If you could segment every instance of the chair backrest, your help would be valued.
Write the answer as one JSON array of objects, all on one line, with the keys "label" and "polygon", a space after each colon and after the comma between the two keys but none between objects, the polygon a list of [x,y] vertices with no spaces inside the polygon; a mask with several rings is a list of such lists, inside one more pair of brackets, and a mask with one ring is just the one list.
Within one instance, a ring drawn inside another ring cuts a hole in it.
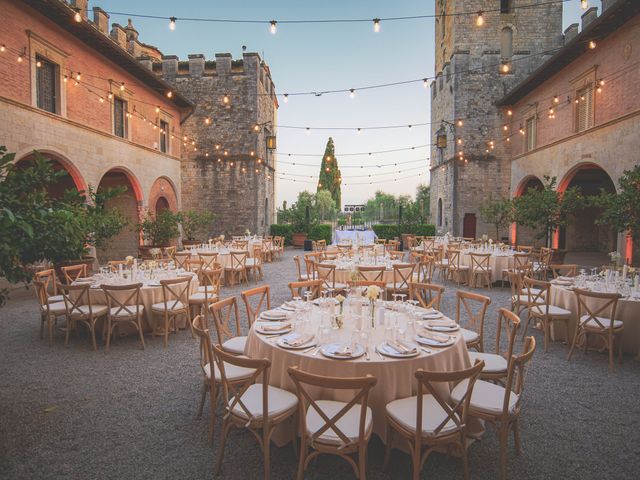
[{"label": "chair backrest", "polygon": [[[230,297],[214,303],[209,306],[211,312],[214,320],[214,325],[216,330],[218,342],[222,344],[228,339],[237,336],[241,336],[241,328],[237,302],[235,297]],[[236,334],[234,335],[231,328],[234,322]]]},{"label": "chair backrest", "polygon": [[383,281],[386,268],[385,266],[368,266],[358,265],[356,268],[358,275],[359,279],[367,281]]},{"label": "chair backrest", "polygon": [[435,260],[433,256],[424,253],[421,257],[416,266],[417,270],[418,270],[417,275],[418,282],[423,283],[430,283],[432,279],[435,266]]},{"label": "chair backrest", "polygon": [[83,278],[87,276],[86,264],[83,263],[81,264],[61,267],[61,271],[63,272],[64,278],[67,284],[70,284],[80,278]]},{"label": "chair backrest", "polygon": [[48,269],[39,271],[34,274],[34,279],[38,281],[43,283],[45,293],[48,298],[49,292],[49,288],[52,287],[52,294],[55,295],[57,294],[57,281],[55,271],[54,269]]},{"label": "chair backrest", "polygon": [[49,309],[48,293],[47,286],[44,282],[34,278],[33,282],[35,289],[36,296],[39,302],[40,307],[43,312],[49,313],[50,307]]},{"label": "chair backrest", "polygon": [[304,292],[309,291],[312,293],[311,298],[312,300],[319,297],[322,290],[323,280],[317,279],[315,280],[307,280],[303,281],[291,282],[288,285],[291,292],[292,298],[298,297],[304,299],[306,298]]},{"label": "chair backrest", "polygon": [[530,269],[530,262],[531,252],[516,252],[513,256],[513,269],[517,271],[526,271]]},{"label": "chair backrest", "polygon": [[484,254],[471,252],[470,254],[471,264],[471,271],[474,273],[490,273],[490,262],[491,254],[489,253]]},{"label": "chair backrest", "polygon": [[339,252],[344,255],[345,254],[347,254],[351,252],[351,245],[344,245],[338,244],[337,247]]},{"label": "chair backrest", "polygon": [[241,269],[246,269],[246,263],[248,255],[248,252],[244,251],[230,251],[230,267],[235,270],[236,269],[240,270]]},{"label": "chair backrest", "polygon": [[[214,363],[215,361],[211,339],[206,320],[203,315],[197,315],[192,322],[193,330],[199,340],[199,352],[200,366],[206,379],[206,370],[208,364],[209,366],[209,372],[213,372]],[[210,383],[213,388],[215,388],[215,376],[210,373]],[[211,392],[212,396],[215,392]]]},{"label": "chair backrest", "polygon": [[[369,392],[377,383],[377,379],[369,374],[363,377],[331,377],[304,372],[295,366],[288,369],[288,373],[295,385],[298,398],[300,426],[301,435],[306,435],[310,433],[306,425],[307,409],[313,409],[323,421],[321,425],[314,426],[314,431],[310,434],[311,442],[321,442],[321,437],[330,432],[340,439],[341,444],[336,449],[340,449],[353,444],[358,444],[366,439],[366,417]],[[325,412],[317,402],[317,394],[312,395],[309,391],[310,387],[315,391],[322,389],[333,393],[338,390],[347,390],[354,391],[353,397],[336,413]],[[358,439],[353,440],[339,428],[338,423],[353,407],[359,410]]]},{"label": "chair backrest", "polygon": [[[62,293],[68,317],[73,316],[79,316],[84,318],[88,316],[93,316],[92,305],[91,298],[89,294],[90,284],[86,283],[78,284],[74,285],[70,284],[65,285],[58,283],[58,290]],[[88,306],[88,312],[80,307],[84,306]]]},{"label": "chair backrest", "polygon": [[407,263],[409,264],[399,264],[393,264],[393,282],[394,288],[399,289],[409,289],[409,285],[412,281],[412,277],[415,269],[415,264]]},{"label": "chair backrest", "polygon": [[318,276],[318,279],[322,280],[324,288],[335,288],[335,274],[336,266],[332,264],[315,263],[315,270]]},{"label": "chair backrest", "polygon": [[172,258],[172,257],[176,252],[176,246],[169,246],[164,248],[164,255],[168,258]]},{"label": "chair backrest", "polygon": [[111,272],[117,272],[121,264],[124,269],[124,267],[129,265],[129,262],[125,260],[110,260],[112,261],[108,261],[108,265],[110,268]]},{"label": "chair backrest", "polygon": [[[415,430],[416,439],[419,446],[422,435],[423,416],[431,413],[423,411],[423,397],[424,393],[432,395],[447,416],[435,427],[434,433],[437,437],[444,427],[451,422],[455,424],[458,431],[463,430],[466,425],[469,406],[474,385],[484,365],[484,361],[478,361],[471,367],[463,370],[447,372],[438,372],[419,369],[414,374],[418,384],[417,393],[417,410]],[[457,402],[450,398],[449,389],[443,389],[437,384],[448,383],[452,389],[465,380],[467,389]],[[448,428],[445,435],[449,435],[453,432]]]},{"label": "chair backrest", "polygon": [[454,268],[459,269],[460,265],[460,257],[461,251],[457,249],[453,248],[450,247],[446,252],[447,257],[449,266]]},{"label": "chair backrest", "polygon": [[180,303],[182,303],[183,308],[187,308],[189,303],[188,300],[190,291],[191,275],[177,278],[165,280],[159,280],[162,287],[163,300],[165,309],[169,310],[174,310],[178,309]]},{"label": "chair backrest", "polygon": [[523,279],[525,275],[525,272],[516,270],[508,270],[507,274],[511,289],[511,295],[513,299],[515,299],[522,295],[526,296],[526,292],[523,292],[524,287],[523,284]]},{"label": "chair backrest", "polygon": [[302,274],[300,262],[300,257],[298,256],[294,256],[293,259],[296,266],[297,273],[297,277],[298,281],[301,281],[302,279]]},{"label": "chair backrest", "polygon": [[[548,315],[550,304],[550,283],[545,281],[537,280],[527,276],[524,276],[522,282],[523,287],[527,296],[527,300],[529,304],[538,306],[544,315]],[[531,312],[535,313],[538,309],[531,309]]]},{"label": "chair backrest", "polygon": [[[598,328],[605,330],[613,330],[614,322],[618,301],[622,296],[618,293],[593,292],[577,288],[573,290],[577,300],[578,308],[578,318],[582,324],[589,322],[595,322]],[[602,318],[610,321],[603,323]]]},{"label": "chair backrest", "polygon": [[[503,356],[509,362],[512,356],[515,343],[515,339],[521,322],[519,316],[515,313],[505,308],[500,308],[498,312],[498,317],[496,331],[496,338],[495,353]],[[503,327],[507,341],[506,349],[502,350],[502,342],[501,340]]]},{"label": "chair backrest", "polygon": [[270,298],[270,289],[269,285],[263,285],[241,292],[241,296],[244,302],[247,314],[247,317],[250,327],[252,324],[262,311],[271,309]]},{"label": "chair backrest", "polygon": [[533,251],[533,246],[517,245],[516,250],[518,251],[516,252],[521,252],[531,254]]},{"label": "chair backrest", "polygon": [[[268,393],[270,368],[271,362],[267,359],[252,359],[242,356],[234,355],[224,351],[220,345],[213,345],[213,352],[216,363],[220,372],[225,410],[225,416],[229,415],[239,417],[233,412],[236,407],[243,411],[245,415],[240,417],[249,418],[249,424],[251,424],[254,418],[249,407],[243,402],[242,397],[249,387],[257,383],[258,378],[262,377],[262,416],[257,418],[261,424],[268,425],[269,421]],[[252,369],[255,371],[244,380],[237,380],[231,381],[227,378],[226,369],[229,366],[233,366]]]},{"label": "chair backrest", "polygon": [[573,277],[577,275],[577,264],[557,264],[555,265],[548,265],[551,271],[554,279],[560,276],[564,276]]},{"label": "chair backrest", "polygon": [[[506,418],[515,413],[519,412],[522,400],[527,370],[527,365],[533,356],[536,346],[536,342],[534,336],[530,336],[525,339],[523,351],[520,355],[513,355],[509,361],[507,379],[505,383],[505,394],[502,411],[502,417]],[[510,409],[510,398],[513,392],[519,396],[514,407]]]},{"label": "chair backrest", "polygon": [[256,266],[260,266],[263,262],[267,251],[262,244],[254,244],[252,250],[253,265]]},{"label": "chair backrest", "polygon": [[404,252],[402,251],[392,250],[394,251],[389,251],[388,253],[391,260],[403,260],[404,258]]},{"label": "chair backrest", "polygon": [[541,247],[540,250],[539,263],[540,263],[542,267],[548,267],[553,253],[551,248],[543,247]]},{"label": "chair backrest", "polygon": [[409,290],[409,296],[411,300],[417,300],[422,308],[432,308],[436,310],[440,310],[440,304],[445,288],[439,285],[424,283],[415,283],[411,282]]},{"label": "chair backrest", "polygon": [[[106,285],[104,284],[100,286],[104,293],[106,298],[109,311],[108,313],[111,317],[124,316],[138,317],[141,312],[140,305],[141,307],[140,289],[143,283],[137,283],[125,285]],[[117,309],[114,311],[111,309]]]},{"label": "chair backrest", "polygon": [[153,260],[161,260],[163,257],[163,253],[161,248],[149,248],[148,253]]},{"label": "chair backrest", "polygon": [[198,273],[203,269],[204,263],[202,259],[189,258],[186,262],[186,269],[191,272]]},{"label": "chair backrest", "polygon": [[232,248],[239,250],[247,250],[249,242],[248,240],[243,240],[237,239],[239,240],[234,240],[232,243]]},{"label": "chair backrest", "polygon": [[376,238],[375,243],[378,244],[385,245],[387,241],[386,239],[382,238]]},{"label": "chair backrest", "polygon": [[456,294],[457,301],[456,304],[456,323],[461,324],[461,321],[466,317],[465,328],[469,327],[479,335],[480,344],[482,346],[485,317],[487,309],[492,302],[489,297],[475,293],[458,290]]},{"label": "chair backrest", "polygon": [[220,290],[221,280],[223,273],[223,268],[220,264],[216,263],[209,269],[201,269],[200,274],[201,278],[204,289],[205,297],[214,294],[219,296]]},{"label": "chair backrest", "polygon": [[202,262],[202,268],[206,270],[214,269],[218,259],[218,252],[207,252],[198,254],[199,258]]},{"label": "chair backrest", "polygon": [[305,255],[304,260],[308,279],[316,279],[317,277],[315,257]]},{"label": "chair backrest", "polygon": [[187,267],[187,260],[189,260],[191,256],[192,255],[188,252],[177,252],[173,254],[173,260],[175,264],[176,268],[182,268],[186,269]]}]

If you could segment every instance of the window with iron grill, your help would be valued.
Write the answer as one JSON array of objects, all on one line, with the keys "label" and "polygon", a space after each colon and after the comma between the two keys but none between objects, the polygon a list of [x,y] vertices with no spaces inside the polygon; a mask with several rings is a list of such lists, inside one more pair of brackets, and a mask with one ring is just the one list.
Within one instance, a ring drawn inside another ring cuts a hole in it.
[{"label": "window with iron grill", "polygon": [[40,64],[40,67],[37,67],[36,80],[37,107],[52,113],[58,113],[57,76],[58,67],[55,63],[50,62],[39,56],[36,56],[36,62]]}]

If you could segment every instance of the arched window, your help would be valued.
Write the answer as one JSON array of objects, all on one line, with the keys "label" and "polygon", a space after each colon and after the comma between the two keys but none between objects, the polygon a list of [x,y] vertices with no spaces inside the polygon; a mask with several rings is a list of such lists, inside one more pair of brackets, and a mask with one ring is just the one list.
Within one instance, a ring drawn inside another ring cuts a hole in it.
[{"label": "arched window", "polygon": [[501,32],[501,56],[503,60],[510,60],[513,54],[513,30],[509,27],[504,27]]},{"label": "arched window", "polygon": [[270,217],[268,207],[268,198],[265,198],[264,207],[264,216],[263,225],[267,225],[267,227],[270,223]]},{"label": "arched window", "polygon": [[437,224],[438,226],[442,226],[443,207],[442,206],[442,198],[438,199],[437,210]]}]

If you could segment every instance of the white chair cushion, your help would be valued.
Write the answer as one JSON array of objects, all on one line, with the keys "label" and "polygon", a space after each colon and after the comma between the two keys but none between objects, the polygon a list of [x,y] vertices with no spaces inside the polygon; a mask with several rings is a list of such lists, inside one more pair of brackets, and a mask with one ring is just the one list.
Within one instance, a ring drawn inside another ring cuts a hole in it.
[{"label": "white chair cushion", "polygon": [[[541,293],[542,291],[541,289],[533,288],[530,289],[531,295],[537,295]],[[528,294],[528,290],[525,288],[523,288],[520,293],[522,295],[527,296]],[[546,291],[542,293],[542,297],[544,297],[546,295]]]},{"label": "white chair cushion", "polygon": [[205,289],[206,287],[206,292],[210,294],[213,290],[214,287],[210,286],[211,285],[204,287],[206,286],[202,285],[198,287],[198,292],[201,293],[205,293]]},{"label": "white chair cushion", "polygon": [[[82,305],[73,309],[71,316],[72,318],[88,316],[90,312],[89,305]],[[107,314],[108,310],[107,305],[91,305],[91,311],[94,317],[102,316]]]},{"label": "white chair cushion", "polygon": [[[512,300],[514,303],[517,301],[522,304],[527,304],[532,303],[534,302],[530,302],[529,296],[525,294],[525,295],[512,296]],[[535,303],[538,304],[544,303],[544,299],[538,297],[538,298],[535,299]]]},{"label": "white chair cushion", "polygon": [[64,300],[64,299],[63,295],[52,295],[47,298],[48,303],[52,303],[63,302]]},{"label": "white chair cushion", "polygon": [[[602,330],[604,326],[607,330],[610,326],[611,320],[608,318],[600,317],[596,317],[601,325],[588,315],[583,315],[580,319],[580,324],[590,329],[595,329]],[[613,320],[613,328],[618,329],[623,327],[623,322],[619,320]]]},{"label": "white chair cushion", "polygon": [[239,336],[231,338],[222,344],[222,348],[226,351],[231,353],[240,355],[244,354],[247,337],[245,336]]},{"label": "white chair cushion", "polygon": [[255,258],[248,258],[246,262],[246,266],[249,267],[251,267],[259,264]]},{"label": "white chair cushion", "polygon": [[[361,404],[355,404],[336,422],[337,428],[354,443],[359,439],[359,427]],[[312,435],[325,425],[325,422],[314,408],[308,407],[306,415],[306,423],[308,435]],[[320,400],[315,403],[329,419],[336,415],[348,402],[344,402],[325,400]],[[317,441],[337,445],[342,445],[342,441],[335,431],[329,428],[315,440]],[[367,406],[365,418],[365,436],[368,437],[372,429],[372,410]]]},{"label": "white chair cushion", "polygon": [[[167,310],[174,311],[186,309],[186,306],[180,301],[176,302],[174,300],[168,300],[167,303]],[[165,306],[164,302],[160,302],[152,305],[152,310],[156,311],[165,312]]]},{"label": "white chair cushion", "polygon": [[[297,407],[298,401],[297,397],[292,393],[276,387],[268,386],[268,411],[269,417],[279,415],[291,410],[292,412]],[[263,384],[254,384],[249,386],[242,396],[241,401],[248,410],[253,418],[258,419],[262,418],[263,414]],[[247,413],[239,404],[235,404],[232,409],[233,413],[244,418],[248,418]]]},{"label": "white chair cushion", "polygon": [[469,343],[477,341],[479,337],[479,334],[471,330],[470,330],[462,328],[459,330],[462,335],[465,342],[465,343]]},{"label": "white chair cushion", "polygon": [[[230,363],[225,363],[224,369],[227,380],[231,381],[235,381],[250,377],[254,373],[254,369],[247,368],[229,364]],[[221,375],[218,366],[214,363],[213,367],[215,380],[221,382]],[[203,367],[207,379],[211,379],[211,364],[208,364]]]},{"label": "white chair cushion", "polygon": [[[395,400],[386,405],[386,411],[388,415],[404,427],[410,430],[415,430],[417,419],[417,396]],[[435,436],[434,431],[447,415],[435,398],[431,395],[423,395],[423,407],[422,430],[423,435],[428,436]],[[450,419],[440,431],[439,434],[444,434],[457,430],[457,425]]]},{"label": "white chair cushion", "polygon": [[386,288],[389,289],[397,289],[408,290],[408,285],[404,284],[404,286],[401,281],[396,284],[393,282],[389,282],[386,284]]},{"label": "white chair cushion", "polygon": [[[470,405],[471,410],[493,415],[498,415],[502,414],[505,392],[505,388],[501,386],[482,380],[477,380],[474,385]],[[451,398],[455,401],[459,401],[466,391],[468,381],[464,380],[457,385],[451,393]],[[509,413],[514,413],[518,398],[518,395],[512,392],[509,398]]]},{"label": "white chair cushion", "polygon": [[454,265],[453,264],[448,267],[453,270],[458,270],[462,271],[465,270],[469,270],[469,266],[465,265],[458,265],[460,266]]},{"label": "white chair cushion", "polygon": [[[63,301],[61,302],[49,303],[49,310],[51,314],[62,314],[66,313],[66,309],[65,302]],[[42,308],[42,312],[46,312],[46,308]]]},{"label": "white chair cushion", "polygon": [[214,301],[218,298],[217,294],[214,294],[210,289],[206,296],[204,292],[199,292],[189,296],[189,302],[192,303],[204,303],[206,299],[207,300],[210,301]]},{"label": "white chair cushion", "polygon": [[472,364],[477,360],[484,360],[485,365],[482,371],[484,373],[501,373],[506,372],[508,367],[508,363],[506,359],[500,355],[488,353],[476,352],[469,352],[469,356]]},{"label": "white chair cushion", "polygon": [[[569,318],[572,314],[572,312],[556,306],[550,305],[548,309],[548,314],[553,317],[559,317],[557,318],[564,317]],[[539,315],[544,315],[547,310],[545,306],[534,306],[532,309],[533,313]]]},{"label": "white chair cushion", "polygon": [[[110,310],[110,315],[115,318],[120,317],[130,317],[136,315],[136,305],[126,305],[126,309],[119,307],[112,307]],[[144,311],[144,305],[137,305],[139,310],[141,316]]]}]

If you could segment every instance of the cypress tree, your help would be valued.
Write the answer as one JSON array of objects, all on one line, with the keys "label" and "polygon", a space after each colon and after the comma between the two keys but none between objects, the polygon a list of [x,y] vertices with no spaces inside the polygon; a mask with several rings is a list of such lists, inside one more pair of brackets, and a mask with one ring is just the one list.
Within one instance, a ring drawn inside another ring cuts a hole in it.
[{"label": "cypress tree", "polygon": [[318,193],[321,190],[328,190],[336,204],[336,207],[340,212],[341,208],[341,175],[335,155],[335,150],[333,140],[330,136],[327,143],[321,165],[317,190]]}]

